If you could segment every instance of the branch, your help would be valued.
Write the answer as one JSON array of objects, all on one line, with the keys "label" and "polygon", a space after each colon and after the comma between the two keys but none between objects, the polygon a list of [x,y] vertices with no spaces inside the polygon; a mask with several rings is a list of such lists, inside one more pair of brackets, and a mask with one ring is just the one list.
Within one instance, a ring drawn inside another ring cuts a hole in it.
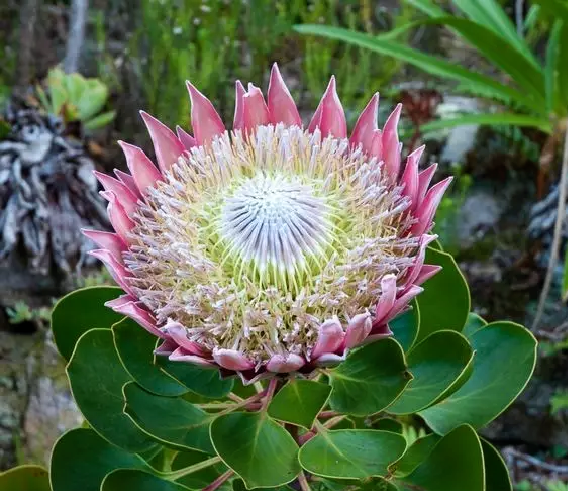
[{"label": "branch", "polygon": [[73,0],[72,2],[70,18],[70,25],[66,48],[66,53],[64,61],[64,69],[66,73],[73,73],[78,71],[79,58],[84,39],[86,20],[88,9],[88,0]]},{"label": "branch", "polygon": [[566,200],[568,187],[568,124],[566,124],[565,133],[561,175],[557,215],[553,235],[548,266],[542,290],[540,296],[536,314],[532,326],[533,332],[537,328],[543,314],[545,302],[548,296],[549,291],[555,266],[558,259],[562,235],[562,231],[565,213]]}]

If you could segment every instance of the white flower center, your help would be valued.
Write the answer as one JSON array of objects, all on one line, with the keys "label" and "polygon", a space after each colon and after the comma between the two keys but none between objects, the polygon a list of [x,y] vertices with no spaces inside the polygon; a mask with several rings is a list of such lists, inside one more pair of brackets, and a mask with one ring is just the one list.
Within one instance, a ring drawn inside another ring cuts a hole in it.
[{"label": "white flower center", "polygon": [[225,199],[220,216],[220,235],[227,242],[226,253],[238,256],[241,270],[245,270],[262,284],[289,285],[300,275],[307,270],[313,271],[314,265],[326,259],[326,252],[330,247],[331,231],[333,226],[330,220],[330,208],[323,197],[315,195],[312,186],[301,182],[298,178],[290,178],[280,175],[269,176],[263,173],[254,177],[246,179],[232,194]]}]

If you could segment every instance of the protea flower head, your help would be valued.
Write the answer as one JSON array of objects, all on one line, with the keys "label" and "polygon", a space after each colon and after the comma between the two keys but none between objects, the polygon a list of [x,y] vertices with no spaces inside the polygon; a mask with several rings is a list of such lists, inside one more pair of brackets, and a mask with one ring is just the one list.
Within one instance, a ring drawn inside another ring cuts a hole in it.
[{"label": "protea flower head", "polygon": [[410,154],[403,169],[397,128],[402,106],[397,106],[380,131],[377,126],[379,96],[375,93],[348,138],[345,116],[332,78],[308,126],[304,127],[293,99],[274,64],[266,100],[258,87],[236,83],[236,105],[232,131],[228,131],[210,101],[188,82],[194,136],[177,127],[177,135],[154,117],[141,113],[155,147],[158,168],[135,146],[120,141],[131,176],[116,170],[116,178],[97,173],[108,202],[108,213],[115,232],[83,231],[102,248],[90,253],[104,262],[126,294],[108,304],[163,340],[155,352],[174,360],[221,368],[223,375],[239,374],[245,383],[280,374],[295,372],[309,374],[315,367],[339,364],[350,348],[391,334],[388,324],[422,290],[419,285],[438,271],[438,267],[424,264],[425,246],[435,237],[428,234],[437,205],[450,180],[429,187],[436,165],[419,172],[418,163],[423,147]]}]

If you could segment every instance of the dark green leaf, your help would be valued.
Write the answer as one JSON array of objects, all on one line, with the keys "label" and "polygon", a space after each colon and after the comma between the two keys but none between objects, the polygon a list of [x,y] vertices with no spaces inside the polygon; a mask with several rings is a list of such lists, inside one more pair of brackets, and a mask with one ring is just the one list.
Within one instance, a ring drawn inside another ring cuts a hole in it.
[{"label": "dark green leaf", "polygon": [[546,106],[547,113],[551,114],[556,103],[559,94],[557,90],[560,51],[560,46],[562,34],[563,22],[560,20],[556,20],[553,24],[548,41],[546,52],[546,61],[544,74],[545,76],[545,84]]},{"label": "dark green leaf", "polygon": [[214,452],[209,436],[209,426],[212,419],[210,415],[181,398],[158,396],[145,391],[134,383],[129,383],[123,389],[126,402],[125,411],[133,420],[140,429],[164,444],[183,450],[192,449],[210,453]]},{"label": "dark green leaf", "polygon": [[465,279],[453,258],[449,254],[427,247],[425,264],[442,266],[442,270],[424,284],[424,291],[417,297],[420,310],[420,328],[418,337],[419,341],[426,338],[429,334],[439,330],[449,330],[462,331],[467,320],[470,309],[470,299],[469,290]]},{"label": "dark green leaf", "polygon": [[245,413],[237,412],[221,416],[214,420],[210,429],[211,439],[217,453],[228,467],[235,471],[243,480],[248,488],[281,486],[290,482],[300,473],[300,466],[298,460],[298,446],[290,434],[281,426],[273,420],[265,413]]},{"label": "dark green leaf", "polygon": [[273,418],[310,429],[315,419],[326,403],[332,388],[328,385],[308,380],[296,379],[290,381],[279,391],[271,402],[268,411]]},{"label": "dark green leaf", "polygon": [[364,416],[381,411],[394,402],[400,395],[410,381],[411,376],[407,370],[401,346],[393,338],[386,338],[364,346],[354,352],[337,368],[329,372],[332,388],[330,399],[330,406],[338,412]]},{"label": "dark green leaf", "polygon": [[403,482],[424,491],[484,491],[484,478],[483,455],[479,439],[473,428],[464,425],[455,429],[439,440],[424,461],[410,474],[403,478]]},{"label": "dark green leaf", "polygon": [[87,331],[94,328],[105,328],[110,329],[113,324],[121,320],[123,316],[104,306],[104,302],[117,298],[123,291],[117,287],[99,286],[77,290],[65,296],[55,305],[52,315],[52,325],[54,340],[59,352],[69,362],[78,339]]},{"label": "dark green leaf", "polygon": [[146,450],[156,444],[141,431],[123,411],[124,401],[122,391],[122,386],[131,380],[121,363],[114,346],[112,331],[108,329],[92,329],[81,336],[78,342],[67,370],[74,398],[85,418],[96,431],[111,442],[132,452],[140,452]]},{"label": "dark green leaf", "polygon": [[485,491],[512,491],[512,486],[507,467],[501,455],[497,449],[487,441],[481,438],[485,469],[485,482],[486,484]]},{"label": "dark green leaf", "polygon": [[487,92],[492,92],[497,97],[511,99],[524,106],[540,111],[542,107],[535,104],[532,98],[508,86],[502,84],[489,77],[480,74],[476,72],[416,50],[403,44],[395,42],[389,39],[382,39],[370,34],[350,30],[343,28],[318,24],[294,25],[294,29],[301,33],[324,36],[328,38],[340,40],[366,48],[383,55],[392,57],[411,64],[433,75],[485,87]]},{"label": "dark green leaf", "polygon": [[[181,484],[193,489],[200,489],[204,488],[227,470],[227,468],[224,464],[220,463],[195,472],[176,480]],[[174,471],[189,467],[209,459],[211,456],[202,452],[194,450],[187,450],[178,452],[172,463],[171,468]]]},{"label": "dark green leaf", "polygon": [[220,379],[220,373],[218,369],[205,369],[189,363],[177,362],[173,362],[164,357],[156,357],[156,363],[168,374],[190,390],[196,394],[213,399],[219,399],[230,393],[233,387],[233,379]]},{"label": "dark green leaf", "polygon": [[[246,491],[247,489],[244,483],[241,479],[235,479],[232,484],[232,490],[235,491]],[[280,486],[273,488],[269,488],[275,491],[291,491],[294,489],[289,486]]]},{"label": "dark green leaf", "polygon": [[113,445],[102,438],[90,429],[79,428],[68,431],[56,442],[51,462],[51,480],[53,491],[98,491],[105,476],[116,469],[130,469],[151,470],[144,461],[137,456]]},{"label": "dark green leaf", "polygon": [[401,422],[392,418],[386,417],[385,418],[381,418],[376,421],[372,424],[372,428],[374,429],[392,432],[402,434],[403,426]]},{"label": "dark green leaf", "polygon": [[432,450],[441,438],[435,434],[432,434],[416,439],[408,448],[401,459],[392,465],[389,470],[394,473],[396,477],[403,477],[413,472],[430,454]]},{"label": "dark green leaf", "polygon": [[140,470],[118,469],[106,476],[101,487],[101,491],[186,491],[190,489],[180,484],[166,480],[146,472]]},{"label": "dark green leaf", "polygon": [[420,314],[418,304],[414,299],[411,304],[412,308],[399,315],[393,320],[388,323],[394,335],[394,338],[400,343],[406,353],[411,347],[418,336],[420,321]]},{"label": "dark green leaf", "polygon": [[483,318],[477,314],[472,312],[468,316],[466,324],[464,328],[463,333],[467,338],[471,338],[472,335],[480,329],[486,326],[487,322]]},{"label": "dark green leaf", "polygon": [[23,465],[8,470],[4,472],[0,473],[0,489],[7,491],[50,491],[49,479],[48,472],[42,467],[35,465]]},{"label": "dark green leaf", "polygon": [[405,439],[401,435],[387,431],[373,430],[334,430],[330,431],[321,431],[314,437],[304,444],[300,450],[299,457],[302,467],[312,474],[330,478],[357,479],[364,479],[374,476],[384,476],[388,474],[388,466],[397,460],[403,455],[406,445]]},{"label": "dark green leaf", "polygon": [[187,393],[188,389],[168,374],[160,367],[155,362],[153,351],[156,344],[156,337],[141,327],[131,319],[125,318],[112,327],[115,345],[121,362],[132,378],[145,389],[158,395],[169,396],[175,396]]},{"label": "dark green leaf", "polygon": [[423,409],[456,390],[468,372],[468,366],[473,362],[473,351],[467,340],[462,334],[455,331],[436,331],[413,348],[407,355],[407,362],[408,368],[413,377],[401,396],[388,408],[388,412],[395,414],[411,414]]},{"label": "dark green leaf", "polygon": [[536,341],[530,332],[520,325],[509,322],[494,322],[475,332],[471,339],[472,346],[476,352],[471,377],[459,390],[440,403],[420,412],[420,414],[431,428],[438,433],[445,434],[465,422],[476,428],[481,428],[505,410],[524,388],[533,371],[536,358]]},{"label": "dark green leaf", "polygon": [[562,297],[564,302],[568,301],[568,248],[567,250],[564,263],[563,285],[562,290]]}]

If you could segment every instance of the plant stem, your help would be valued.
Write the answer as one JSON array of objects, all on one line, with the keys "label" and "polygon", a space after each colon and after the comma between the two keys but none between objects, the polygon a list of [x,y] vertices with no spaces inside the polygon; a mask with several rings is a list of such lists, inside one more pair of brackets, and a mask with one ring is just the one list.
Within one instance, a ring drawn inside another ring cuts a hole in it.
[{"label": "plant stem", "polygon": [[261,411],[266,412],[275,392],[278,385],[278,378],[274,378],[270,380],[269,385],[266,391],[266,395],[264,399],[263,404],[261,408]]},{"label": "plant stem", "polygon": [[221,457],[216,456],[206,460],[180,470],[161,474],[163,478],[173,481],[175,481],[185,476],[199,471],[216,464],[222,462]]},{"label": "plant stem", "polygon": [[306,477],[303,471],[299,474],[298,478],[298,482],[302,491],[311,491],[311,489],[308,482]]},{"label": "plant stem", "polygon": [[238,403],[232,404],[228,407],[222,411],[215,413],[215,418],[222,415],[227,414],[236,410],[250,405],[256,402],[263,397],[264,393],[259,393],[245,399]]},{"label": "plant stem", "polygon": [[202,491],[213,491],[217,489],[235,473],[231,470],[228,470],[203,489]]},{"label": "plant stem", "polygon": [[318,416],[319,419],[324,419],[331,418],[338,415],[339,414],[335,411],[334,411],[328,410],[330,411],[322,411]]},{"label": "plant stem", "polygon": [[564,145],[559,193],[557,215],[553,235],[548,266],[542,290],[540,296],[536,314],[532,326],[533,332],[537,328],[542,316],[544,310],[544,306],[548,295],[555,267],[558,259],[562,235],[562,231],[565,214],[565,210],[568,187],[568,122],[566,122]]},{"label": "plant stem", "polygon": [[[338,415],[326,421],[323,425],[323,427],[328,429],[334,426],[340,422],[348,416],[345,415]],[[315,422],[318,424],[320,423]]]}]

